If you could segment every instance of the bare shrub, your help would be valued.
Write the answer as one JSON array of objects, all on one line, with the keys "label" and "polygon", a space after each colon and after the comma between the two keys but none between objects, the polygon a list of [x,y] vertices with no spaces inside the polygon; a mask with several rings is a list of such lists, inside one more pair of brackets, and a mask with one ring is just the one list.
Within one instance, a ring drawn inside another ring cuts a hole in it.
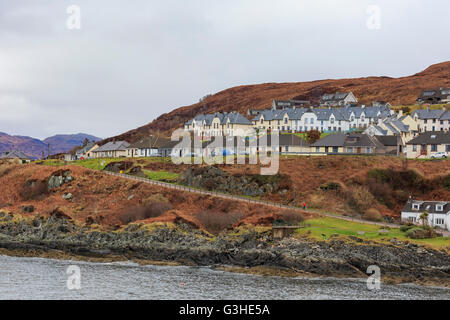
[{"label": "bare shrub", "polygon": [[365,213],[363,217],[365,220],[377,222],[382,220],[383,219],[382,216],[378,210],[374,208],[369,208]]},{"label": "bare shrub", "polygon": [[375,202],[375,200],[373,196],[369,191],[367,188],[361,186],[357,186],[348,192],[348,203],[352,209],[353,208],[356,212],[362,213],[366,211],[370,208],[372,207]]},{"label": "bare shrub", "polygon": [[305,218],[301,213],[293,211],[285,211],[281,213],[281,215],[280,219],[284,222],[290,225],[296,225],[301,223],[304,222]]},{"label": "bare shrub", "polygon": [[234,224],[235,224],[243,217],[242,213],[235,212],[225,213],[221,213],[213,211],[201,211],[196,214],[197,219],[207,231],[217,234],[224,230],[232,228]]},{"label": "bare shrub", "polygon": [[20,194],[21,198],[25,201],[32,200],[36,199],[45,195],[48,193],[48,188],[45,182],[44,181],[30,180],[31,181],[27,181],[20,192]]},{"label": "bare shrub", "polygon": [[153,203],[169,203],[169,200],[159,193],[157,193],[150,195],[150,196],[142,201],[142,202],[144,206],[148,206],[152,204]]},{"label": "bare shrub", "polygon": [[0,178],[8,174],[12,169],[12,167],[11,166],[6,164],[2,164],[1,166],[0,164]]},{"label": "bare shrub", "polygon": [[153,203],[145,206],[143,205],[134,206],[129,208],[125,208],[122,212],[119,213],[118,218],[123,224],[127,224],[135,221],[147,219],[161,216],[164,213],[172,209],[172,205],[168,203],[158,202],[157,203]]}]

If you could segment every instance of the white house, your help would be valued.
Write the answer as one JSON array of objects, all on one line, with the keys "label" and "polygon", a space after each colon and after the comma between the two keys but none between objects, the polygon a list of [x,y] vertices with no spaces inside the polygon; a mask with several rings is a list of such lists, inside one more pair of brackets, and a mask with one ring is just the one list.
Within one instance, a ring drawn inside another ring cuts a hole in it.
[{"label": "white house", "polygon": [[435,227],[439,227],[443,229],[450,230],[450,201],[425,201],[409,199],[403,209],[401,215],[402,221],[409,222],[416,224],[422,224],[420,217],[426,210],[428,213],[428,225]]}]

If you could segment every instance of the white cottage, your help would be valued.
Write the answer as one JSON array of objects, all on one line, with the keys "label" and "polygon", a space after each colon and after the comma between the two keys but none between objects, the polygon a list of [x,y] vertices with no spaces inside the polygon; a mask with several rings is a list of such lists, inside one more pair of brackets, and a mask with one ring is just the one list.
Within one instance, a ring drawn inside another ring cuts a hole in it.
[{"label": "white cottage", "polygon": [[420,217],[425,211],[428,212],[428,225],[435,227],[439,227],[443,229],[450,230],[450,201],[425,201],[409,199],[402,211],[401,216],[402,221],[407,222],[418,224],[422,223]]}]

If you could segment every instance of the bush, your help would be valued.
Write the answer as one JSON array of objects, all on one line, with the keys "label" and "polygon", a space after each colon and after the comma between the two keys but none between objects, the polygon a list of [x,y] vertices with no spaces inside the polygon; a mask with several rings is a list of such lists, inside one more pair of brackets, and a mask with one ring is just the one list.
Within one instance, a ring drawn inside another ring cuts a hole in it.
[{"label": "bush", "polygon": [[48,189],[47,184],[43,181],[33,180],[29,180],[31,181],[27,181],[20,192],[20,194],[21,198],[25,201],[32,200],[34,200],[48,193]]},{"label": "bush", "polygon": [[450,174],[444,177],[443,185],[444,187],[445,188],[449,190],[450,190]]},{"label": "bush", "polygon": [[196,214],[197,219],[207,231],[217,234],[224,230],[232,228],[234,224],[235,224],[243,217],[242,213],[233,212],[229,213],[221,213],[213,211],[201,211]]},{"label": "bush", "polygon": [[435,231],[431,228],[426,228],[416,227],[412,227],[414,228],[410,228],[406,233],[406,236],[412,239],[420,239],[433,238],[437,237],[437,235]]},{"label": "bush", "polygon": [[293,211],[285,211],[281,213],[280,221],[281,220],[285,223],[289,224],[290,225],[296,225],[301,223],[304,222],[305,218],[304,217],[301,213]]},{"label": "bush", "polygon": [[406,232],[415,227],[414,225],[403,225],[400,227],[400,231],[405,232]]},{"label": "bush", "polygon": [[378,222],[383,220],[383,218],[379,211],[378,210],[374,208],[369,208],[365,213],[363,217],[366,220],[371,221]]},{"label": "bush", "polygon": [[2,164],[1,166],[0,164],[0,178],[8,174],[12,169],[12,167],[11,166],[6,164]]},{"label": "bush", "polygon": [[316,142],[317,141],[321,138],[321,132],[317,130],[311,130],[307,132],[306,136],[307,142],[311,144]]},{"label": "bush", "polygon": [[158,203],[153,203],[145,206],[145,205],[136,206],[124,209],[123,211],[119,213],[118,218],[123,224],[127,224],[135,221],[147,219],[161,216],[164,213],[172,209],[173,208],[171,204],[162,202],[156,202]]},{"label": "bush", "polygon": [[348,204],[357,212],[361,213],[365,212],[370,208],[372,207],[375,202],[375,200],[373,196],[369,191],[367,188],[361,186],[357,186],[350,191],[348,195],[349,201],[348,199]]}]

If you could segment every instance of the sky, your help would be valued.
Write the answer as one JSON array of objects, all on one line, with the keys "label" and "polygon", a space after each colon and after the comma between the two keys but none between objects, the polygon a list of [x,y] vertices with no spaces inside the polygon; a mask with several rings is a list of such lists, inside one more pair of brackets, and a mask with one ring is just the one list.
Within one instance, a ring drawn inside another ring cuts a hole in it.
[{"label": "sky", "polygon": [[433,64],[450,60],[449,20],[450,4],[449,0],[370,0],[164,0],[159,1],[149,0],[57,0],[0,0],[0,132],[44,138],[55,134],[84,132],[104,138],[119,134],[150,122],[163,113],[198,102],[201,97],[238,85],[274,82],[294,82],[324,79],[369,76],[407,76],[419,72]]}]

